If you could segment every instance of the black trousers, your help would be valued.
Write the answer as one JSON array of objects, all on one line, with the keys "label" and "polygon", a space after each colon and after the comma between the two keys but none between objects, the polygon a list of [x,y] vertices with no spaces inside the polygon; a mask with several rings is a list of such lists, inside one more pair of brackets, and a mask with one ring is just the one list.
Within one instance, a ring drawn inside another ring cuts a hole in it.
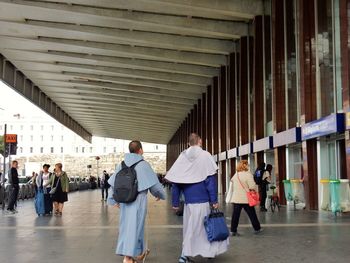
[{"label": "black trousers", "polygon": [[261,184],[259,188],[260,190],[260,206],[261,208],[265,208],[266,201],[267,195],[267,186],[266,184],[262,184],[262,186]]},{"label": "black trousers", "polygon": [[108,188],[106,188],[102,187],[101,189],[102,195],[102,199],[105,199],[105,197],[104,197],[106,193],[106,199],[108,199]]},{"label": "black trousers", "polygon": [[237,232],[237,228],[239,223],[239,220],[242,208],[244,209],[248,216],[255,231],[260,230],[261,226],[256,214],[255,208],[250,206],[247,204],[233,204],[233,211],[231,225],[231,232]]},{"label": "black trousers", "polygon": [[18,196],[19,192],[19,185],[12,185],[12,188],[10,192],[9,201],[7,210],[14,210],[14,206],[17,201]]}]

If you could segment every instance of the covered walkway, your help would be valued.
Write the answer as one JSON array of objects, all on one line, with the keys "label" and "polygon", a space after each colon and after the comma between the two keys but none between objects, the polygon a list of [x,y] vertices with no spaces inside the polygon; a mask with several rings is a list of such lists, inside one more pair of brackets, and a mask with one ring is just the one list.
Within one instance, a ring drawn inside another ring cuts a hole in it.
[{"label": "covered walkway", "polygon": [[[50,217],[37,217],[31,201],[19,202],[19,213],[15,215],[0,214],[0,254],[2,263],[61,262],[82,262],[86,263],[105,262],[119,262],[123,260],[114,255],[118,218],[118,210],[100,203],[100,191],[88,191],[71,193],[62,218]],[[284,207],[281,212],[273,214],[271,212],[257,214],[264,225],[265,231],[260,235],[254,235],[243,213],[239,230],[243,236],[231,238],[230,252],[218,257],[215,262],[225,263],[232,262],[309,262],[340,262],[350,256],[348,245],[350,233],[350,215],[345,214],[335,220],[328,213],[304,211],[287,211]],[[157,263],[170,263],[177,262],[177,258],[180,252],[182,235],[181,218],[174,215],[169,201],[157,203],[151,200],[149,206],[148,233],[151,252],[148,262]],[[228,217],[232,208],[224,206]],[[206,262],[199,258],[196,262]]]}]

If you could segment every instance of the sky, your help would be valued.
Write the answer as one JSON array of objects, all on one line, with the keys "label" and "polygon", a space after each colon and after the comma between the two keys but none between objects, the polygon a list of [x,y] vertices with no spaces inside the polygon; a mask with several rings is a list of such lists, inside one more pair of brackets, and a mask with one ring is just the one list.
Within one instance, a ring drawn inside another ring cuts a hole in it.
[{"label": "sky", "polygon": [[46,120],[53,120],[53,118],[32,103],[21,95],[5,84],[0,81],[0,123],[2,117],[13,117],[13,115],[19,114],[22,116],[26,116],[29,112],[31,117],[40,117]]}]

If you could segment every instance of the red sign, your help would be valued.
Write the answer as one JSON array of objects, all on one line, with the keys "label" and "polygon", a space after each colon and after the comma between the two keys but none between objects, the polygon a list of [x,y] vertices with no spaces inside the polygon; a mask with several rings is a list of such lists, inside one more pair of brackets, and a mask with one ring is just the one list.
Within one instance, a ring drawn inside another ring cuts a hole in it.
[{"label": "red sign", "polygon": [[8,143],[17,143],[17,134],[6,134],[5,142]]}]

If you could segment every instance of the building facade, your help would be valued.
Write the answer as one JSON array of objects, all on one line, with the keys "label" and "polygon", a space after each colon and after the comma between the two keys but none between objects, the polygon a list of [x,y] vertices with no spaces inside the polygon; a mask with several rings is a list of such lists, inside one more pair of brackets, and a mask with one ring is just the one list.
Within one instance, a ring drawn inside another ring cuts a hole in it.
[{"label": "building facade", "polygon": [[350,89],[349,53],[350,41],[350,1],[342,0],[271,0],[264,3],[264,15],[258,16],[248,23],[249,36],[240,38],[235,44],[235,51],[228,56],[228,66],[222,66],[220,75],[213,80],[176,132],[167,146],[167,168],[169,169],[181,151],[187,148],[187,137],[192,132],[198,132],[203,139],[203,147],[211,153],[219,165],[219,191],[224,194],[227,189],[230,178],[235,172],[236,163],[241,159],[249,159],[252,172],[260,162],[273,164],[273,176],[278,188],[280,198],[284,199],[283,179],[302,179],[304,187],[307,209],[319,210],[321,199],[322,179],[350,179]]}]

